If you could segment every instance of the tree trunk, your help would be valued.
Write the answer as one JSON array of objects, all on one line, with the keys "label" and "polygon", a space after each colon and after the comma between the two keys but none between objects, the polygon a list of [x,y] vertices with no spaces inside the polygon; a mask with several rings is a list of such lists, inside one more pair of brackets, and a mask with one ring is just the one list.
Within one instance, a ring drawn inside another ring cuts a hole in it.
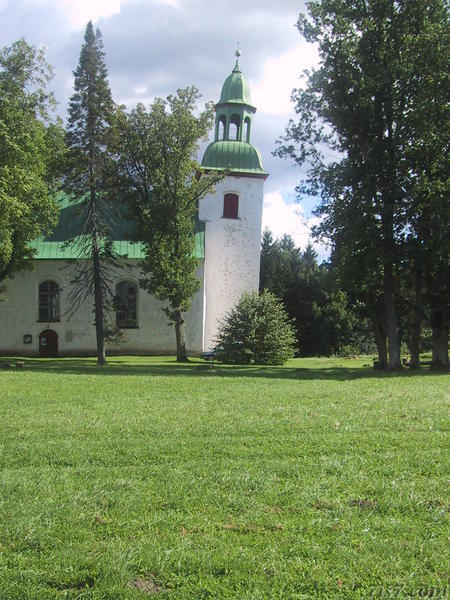
[{"label": "tree trunk", "polygon": [[378,355],[378,363],[377,368],[382,369],[386,369],[388,362],[387,356],[386,335],[385,329],[382,323],[380,323],[379,319],[376,317],[372,319],[375,337],[375,341],[377,349]]},{"label": "tree trunk", "polygon": [[93,242],[92,246],[93,254],[92,258],[93,262],[94,299],[94,310],[96,334],[97,356],[97,364],[101,366],[106,365],[105,352],[104,329],[104,324],[103,303],[101,285],[101,268],[97,236],[95,231],[93,234]]},{"label": "tree trunk", "polygon": [[448,343],[449,329],[448,324],[437,326],[432,326],[432,359],[431,370],[448,370]]},{"label": "tree trunk", "polygon": [[422,303],[422,273],[416,269],[415,278],[414,303],[415,304],[412,310],[409,334],[409,342],[408,344],[410,352],[410,369],[418,369],[420,366],[420,338],[423,316],[421,309]]},{"label": "tree trunk", "polygon": [[96,334],[97,358],[97,364],[101,366],[106,365],[104,339],[104,324],[103,301],[101,278],[101,264],[98,238],[95,190],[91,188],[90,196],[92,219],[92,231],[91,235],[92,243],[92,262],[94,290],[94,310]]},{"label": "tree trunk", "polygon": [[385,290],[385,302],[386,318],[388,341],[388,349],[389,357],[388,368],[391,370],[402,369],[400,350],[400,339],[399,328],[392,290]]},{"label": "tree trunk", "polygon": [[412,322],[410,328],[409,342],[408,344],[410,352],[410,361],[409,365],[411,369],[418,369],[420,366],[420,335],[421,331],[422,317],[420,313],[417,309],[413,309],[413,315]]},{"label": "tree trunk", "polygon": [[400,335],[397,314],[394,299],[394,282],[392,260],[390,256],[385,257],[384,270],[383,293],[384,310],[385,314],[388,343],[388,351],[389,357],[388,368],[391,370],[402,369],[400,350]]},{"label": "tree trunk", "polygon": [[185,339],[185,322],[182,315],[181,311],[176,311],[175,326],[176,337],[177,351],[177,362],[188,362]]}]

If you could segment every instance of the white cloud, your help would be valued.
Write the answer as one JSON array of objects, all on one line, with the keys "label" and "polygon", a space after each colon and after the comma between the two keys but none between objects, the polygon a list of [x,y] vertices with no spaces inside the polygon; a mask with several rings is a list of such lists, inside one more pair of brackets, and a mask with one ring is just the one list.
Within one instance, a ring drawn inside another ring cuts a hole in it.
[{"label": "white cloud", "polygon": [[26,5],[30,7],[35,8],[50,6],[60,10],[65,14],[72,28],[77,29],[84,27],[89,20],[96,22],[101,17],[106,17],[120,13],[121,4],[126,0],[26,0]]},{"label": "white cloud", "polygon": [[327,247],[311,240],[311,228],[315,225],[319,224],[320,220],[318,217],[307,217],[304,213],[303,207],[298,203],[286,203],[280,191],[273,191],[265,194],[264,198],[263,217],[262,221],[263,231],[267,226],[271,231],[275,239],[279,238],[286,234],[290,235],[293,239],[297,247],[304,250],[309,242],[313,243],[314,247],[318,253],[319,260],[323,260],[327,258],[329,251]]},{"label": "white cloud", "polygon": [[120,11],[122,0],[76,0],[75,2],[72,0],[58,0],[59,3],[67,10],[70,21],[76,27],[82,27],[90,20],[95,22],[101,17],[106,17],[120,13]]},{"label": "white cloud", "polygon": [[282,195],[279,191],[275,191],[264,194],[263,223],[263,229],[268,227],[276,239],[285,234],[289,234],[294,240],[297,246],[304,248],[308,242],[310,235],[310,228],[301,205],[297,203],[287,204],[284,200]]},{"label": "white cloud", "polygon": [[181,6],[179,0],[157,0],[157,2],[161,4],[170,6],[179,10],[181,9]]},{"label": "white cloud", "polygon": [[299,77],[303,70],[317,64],[318,60],[318,53],[316,47],[303,41],[288,51],[279,56],[271,58],[265,61],[261,80],[251,82],[251,88],[252,100],[260,111],[275,115],[290,115],[293,111],[293,106],[290,100],[292,90],[300,85]]}]

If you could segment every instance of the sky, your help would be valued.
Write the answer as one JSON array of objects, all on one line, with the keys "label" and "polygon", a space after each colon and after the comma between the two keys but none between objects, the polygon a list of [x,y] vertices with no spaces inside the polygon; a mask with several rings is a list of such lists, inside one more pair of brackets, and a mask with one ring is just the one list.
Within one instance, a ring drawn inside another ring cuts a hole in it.
[{"label": "sky", "polygon": [[[183,87],[194,85],[201,91],[203,101],[218,101],[223,82],[233,68],[238,41],[242,54],[239,61],[241,70],[250,84],[252,100],[257,107],[252,130],[252,143],[261,151],[264,169],[271,174],[265,184],[263,227],[269,227],[276,238],[288,232],[293,237],[297,245],[304,249],[310,238],[310,227],[318,221],[312,213],[314,198],[296,198],[295,188],[302,176],[300,169],[291,162],[272,156],[276,141],[283,133],[289,118],[295,118],[294,106],[290,100],[292,89],[301,85],[301,72],[318,64],[317,48],[302,39],[295,25],[300,12],[304,10],[304,0],[139,0],[0,0],[0,47],[4,47],[23,36],[31,44],[45,48],[47,61],[53,66],[55,76],[52,84],[59,106],[58,111],[65,119],[69,98],[73,91],[73,71],[77,65],[86,25],[90,19],[102,32],[106,61],[113,98],[118,103],[133,107],[138,102],[149,103],[157,96],[166,96]],[[326,257],[326,248],[316,245],[320,258]]]}]

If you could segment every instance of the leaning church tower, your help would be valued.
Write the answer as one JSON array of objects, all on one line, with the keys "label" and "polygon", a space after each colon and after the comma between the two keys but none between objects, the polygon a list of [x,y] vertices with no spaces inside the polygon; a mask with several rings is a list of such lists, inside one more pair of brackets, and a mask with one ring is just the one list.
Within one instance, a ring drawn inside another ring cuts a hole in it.
[{"label": "leaning church tower", "polygon": [[226,177],[215,186],[214,191],[201,199],[199,206],[199,219],[205,222],[204,308],[203,337],[203,348],[208,351],[214,346],[219,324],[234,306],[243,292],[257,290],[259,286],[260,253],[264,182],[268,175],[263,169],[260,152],[251,144],[252,121],[256,108],[251,101],[249,85],[243,76],[236,59],[235,67],[224,83],[219,101],[216,105],[215,131],[214,140],[206,149],[202,163],[204,169],[228,171]]}]

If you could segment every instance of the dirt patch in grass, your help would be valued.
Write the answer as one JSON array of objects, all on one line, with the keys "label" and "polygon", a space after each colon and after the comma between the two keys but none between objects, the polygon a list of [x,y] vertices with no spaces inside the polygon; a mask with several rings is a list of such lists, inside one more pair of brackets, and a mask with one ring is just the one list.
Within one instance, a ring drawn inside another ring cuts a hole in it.
[{"label": "dirt patch in grass", "polygon": [[148,594],[152,594],[165,593],[170,591],[169,589],[165,588],[160,584],[156,580],[156,579],[151,575],[145,577],[141,577],[136,579],[129,584],[133,587],[144,593]]},{"label": "dirt patch in grass", "polygon": [[333,510],[334,508],[333,504],[329,501],[324,499],[317,499],[312,503],[312,507],[318,510]]}]

